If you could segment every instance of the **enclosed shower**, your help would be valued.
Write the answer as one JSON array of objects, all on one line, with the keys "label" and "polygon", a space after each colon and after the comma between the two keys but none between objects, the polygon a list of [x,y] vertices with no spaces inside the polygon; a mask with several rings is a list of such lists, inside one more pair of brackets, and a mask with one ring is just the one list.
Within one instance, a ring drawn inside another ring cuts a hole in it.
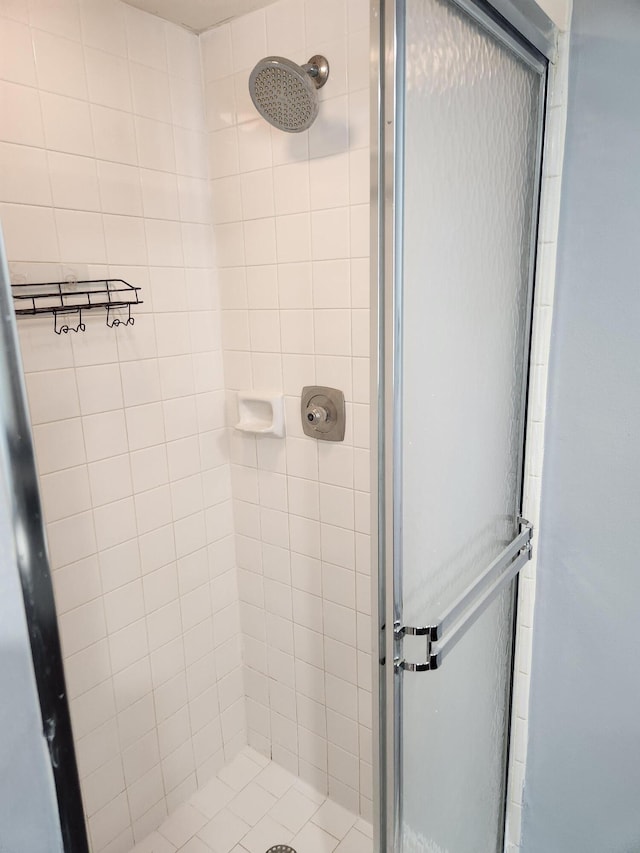
[{"label": "enclosed shower", "polygon": [[[17,329],[23,376],[35,459],[32,482],[14,473],[10,489],[43,521],[46,546],[18,551],[41,710],[45,720],[65,853],[395,853],[496,853],[515,837],[520,753],[513,748],[527,661],[520,640],[536,550],[537,399],[549,344],[538,333],[539,292],[536,285],[544,130],[557,31],[539,8],[525,16],[509,1],[411,0],[400,2],[277,0],[224,17],[222,1],[206,12],[189,4],[164,4],[161,18],[148,0],[70,0],[63,8],[33,1],[26,12],[0,4],[0,39],[11,48],[0,65],[3,117],[0,128],[0,216],[6,248],[7,341]],[[21,381],[13,381],[10,405],[22,408]],[[29,428],[20,449],[33,468]]]}]

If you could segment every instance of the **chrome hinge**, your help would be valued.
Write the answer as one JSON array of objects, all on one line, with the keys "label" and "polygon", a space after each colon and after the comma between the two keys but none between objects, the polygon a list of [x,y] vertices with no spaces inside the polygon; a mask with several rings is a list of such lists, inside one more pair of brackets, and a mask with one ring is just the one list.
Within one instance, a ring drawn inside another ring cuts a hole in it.
[{"label": "chrome hinge", "polygon": [[425,637],[426,647],[425,661],[418,663],[412,663],[398,657],[394,659],[394,668],[396,672],[403,670],[414,672],[420,672],[427,671],[438,668],[439,662],[439,655],[432,653],[432,646],[434,642],[438,640],[438,626],[434,625],[418,627],[410,626],[404,626],[399,622],[394,623],[394,638],[399,644],[405,635],[414,636],[421,636]]},{"label": "chrome hinge", "polygon": [[522,516],[518,516],[517,521],[521,528],[521,536],[523,532],[527,537],[525,543],[521,548],[521,552],[526,552],[528,556],[528,560],[531,560],[533,556],[533,541],[534,528],[532,523]]}]

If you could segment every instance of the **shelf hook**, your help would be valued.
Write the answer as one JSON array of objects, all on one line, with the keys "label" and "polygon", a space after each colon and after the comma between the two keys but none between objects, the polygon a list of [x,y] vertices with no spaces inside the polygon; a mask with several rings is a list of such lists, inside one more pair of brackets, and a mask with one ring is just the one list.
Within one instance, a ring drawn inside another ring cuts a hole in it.
[{"label": "shelf hook", "polygon": [[110,328],[117,327],[120,325],[132,325],[135,323],[135,319],[131,315],[131,303],[128,303],[127,307],[128,309],[128,316],[126,320],[121,320],[117,317],[115,317],[110,321],[110,310],[111,306],[107,305],[106,320],[106,325]]},{"label": "shelf hook", "polygon": [[[71,331],[76,332],[80,331],[85,332],[86,326],[82,321],[82,308],[77,308],[78,318],[78,325],[75,327],[70,327],[68,324],[64,323],[58,327],[58,311],[53,310],[54,322],[54,332],[58,335],[63,334],[61,333],[67,334]],[[71,313],[69,312],[61,312],[64,313]]]}]

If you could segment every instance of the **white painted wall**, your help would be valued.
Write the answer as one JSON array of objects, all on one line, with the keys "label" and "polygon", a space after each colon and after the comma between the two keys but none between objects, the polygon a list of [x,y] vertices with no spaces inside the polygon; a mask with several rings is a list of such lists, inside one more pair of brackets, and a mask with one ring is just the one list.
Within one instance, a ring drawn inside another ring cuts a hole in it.
[{"label": "white painted wall", "polygon": [[572,21],[566,147],[552,339],[552,373],[549,385],[530,717],[530,746],[524,792],[522,851],[529,853],[592,853],[639,850],[640,751],[638,662],[640,651],[637,616],[640,586],[635,540],[640,503],[638,490],[640,415],[639,337],[640,301],[636,255],[640,194],[640,174],[636,166],[640,120],[637,108],[640,40],[640,6],[632,1],[575,0]]}]

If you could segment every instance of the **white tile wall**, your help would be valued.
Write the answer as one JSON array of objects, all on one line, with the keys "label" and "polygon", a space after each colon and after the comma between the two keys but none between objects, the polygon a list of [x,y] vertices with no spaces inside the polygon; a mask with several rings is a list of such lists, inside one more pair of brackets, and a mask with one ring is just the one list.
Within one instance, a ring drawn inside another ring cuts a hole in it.
[{"label": "white tile wall", "polygon": [[[236,422],[235,390],[248,389],[279,391],[285,395],[286,439],[257,438],[229,431],[243,645],[244,676],[249,744],[352,810],[371,814],[371,660],[369,588],[368,281],[368,145],[369,3],[363,0],[318,5],[310,0],[282,0],[202,35],[202,47],[216,259],[219,266],[224,364],[229,426]],[[247,73],[262,56],[281,53],[301,64],[318,51],[327,55],[331,66],[330,80],[320,92],[321,110],[310,131],[294,135],[275,130],[259,117],[247,94]],[[343,389],[347,403],[347,432],[344,444],[321,443],[302,434],[299,411],[300,390],[307,384],[325,384]]]},{"label": "white tile wall", "polygon": [[[557,60],[550,68],[550,95],[547,110],[536,281],[531,357],[531,386],[528,419],[523,512],[539,533],[540,511],[540,488],[543,471],[545,417],[557,246],[561,179],[563,164],[566,119],[569,52],[569,32],[560,32],[558,40]],[[528,746],[528,722],[536,575],[536,537],[534,541],[534,556],[520,575],[514,674],[514,695],[513,699],[505,851],[511,853],[520,849],[523,786]],[[562,8],[565,16],[556,19],[569,26],[572,3],[555,3],[558,10]]]},{"label": "white tile wall", "polygon": [[0,6],[0,210],[14,282],[118,276],[142,287],[143,300],[132,328],[106,329],[103,316],[85,316],[86,333],[55,336],[49,318],[20,321],[19,325],[85,807],[94,853],[127,851],[233,756],[246,740],[240,659],[239,620],[217,287],[214,277],[199,46],[195,35],[113,0],[17,0]]}]

